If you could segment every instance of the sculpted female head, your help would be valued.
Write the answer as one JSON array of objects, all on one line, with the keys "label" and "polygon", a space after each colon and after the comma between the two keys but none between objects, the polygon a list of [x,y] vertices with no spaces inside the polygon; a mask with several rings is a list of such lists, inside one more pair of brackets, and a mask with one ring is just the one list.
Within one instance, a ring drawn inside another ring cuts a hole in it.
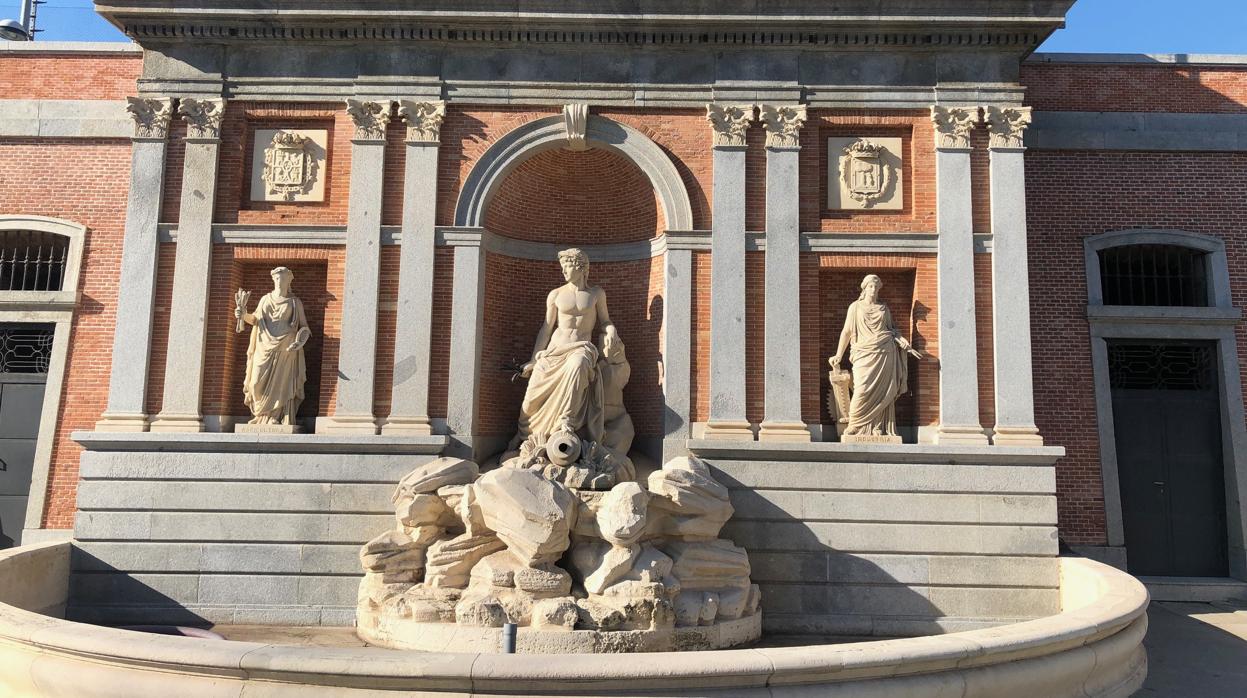
[{"label": "sculpted female head", "polygon": [[280,266],[273,269],[270,273],[270,275],[274,282],[274,288],[284,293],[288,291],[291,285],[293,278],[293,273],[288,267]]},{"label": "sculpted female head", "polygon": [[877,301],[879,292],[883,286],[883,282],[879,276],[872,274],[868,274],[863,279],[860,285],[861,293],[858,300],[865,300],[869,302],[873,302]]}]

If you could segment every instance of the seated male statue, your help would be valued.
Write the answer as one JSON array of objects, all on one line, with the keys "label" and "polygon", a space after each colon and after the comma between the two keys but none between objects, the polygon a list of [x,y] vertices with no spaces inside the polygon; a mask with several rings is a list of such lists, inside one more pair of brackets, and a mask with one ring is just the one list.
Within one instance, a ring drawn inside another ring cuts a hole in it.
[{"label": "seated male statue", "polygon": [[[537,336],[531,360],[522,365],[520,375],[529,379],[519,416],[518,431],[509,448],[513,453],[516,449],[527,466],[543,458],[558,465],[571,465],[583,452],[592,458],[591,450],[604,451],[606,443],[631,443],[631,433],[626,439],[606,438],[606,378],[598,365],[602,356],[623,358],[622,344],[608,311],[606,295],[602,288],[588,285],[589,259],[583,251],[574,248],[559,252],[559,261],[566,283],[547,294],[545,320]],[[601,334],[601,348],[592,339],[599,330]],[[611,424],[626,422],[631,429],[630,420],[611,419]],[[552,450],[552,443],[560,443],[561,454]],[[627,377],[619,370],[619,374],[626,383]],[[616,459],[627,455],[618,453]]]}]

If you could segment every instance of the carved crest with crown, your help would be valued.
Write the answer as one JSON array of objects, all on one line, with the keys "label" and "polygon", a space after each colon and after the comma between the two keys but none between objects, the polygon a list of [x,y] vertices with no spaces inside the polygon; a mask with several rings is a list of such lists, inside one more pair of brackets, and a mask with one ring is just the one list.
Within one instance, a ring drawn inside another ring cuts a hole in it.
[{"label": "carved crest with crown", "polygon": [[264,152],[264,166],[262,178],[269,194],[280,195],[285,201],[293,201],[297,195],[309,193],[314,185],[318,172],[317,158],[309,151],[313,144],[312,139],[301,135],[284,131],[280,131],[274,135],[270,144]]},{"label": "carved crest with crown", "polygon": [[866,139],[859,139],[844,149],[842,158],[841,171],[845,189],[850,197],[868,207],[883,197],[888,190],[895,170],[885,159],[885,148]]}]

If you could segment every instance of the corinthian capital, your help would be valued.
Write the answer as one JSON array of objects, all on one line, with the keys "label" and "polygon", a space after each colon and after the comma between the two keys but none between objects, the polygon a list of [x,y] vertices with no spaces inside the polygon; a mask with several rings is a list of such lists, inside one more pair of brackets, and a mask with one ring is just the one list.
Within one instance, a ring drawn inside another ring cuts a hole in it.
[{"label": "corinthian capital", "polygon": [[1026,129],[1032,121],[1032,109],[1028,107],[1008,107],[988,106],[984,109],[987,124],[990,134],[990,148],[1024,148],[1023,136]]},{"label": "corinthian capital", "polygon": [[754,118],[755,105],[722,105],[713,103],[707,105],[707,119],[711,126],[714,136],[713,146],[744,146],[747,131]]},{"label": "corinthian capital", "polygon": [[410,143],[433,142],[440,142],[440,129],[444,120],[446,107],[444,101],[419,101],[403,100],[399,102],[398,114],[405,122],[407,126],[406,142]]},{"label": "corinthian capital", "polygon": [[388,101],[379,102],[373,101],[366,101],[347,98],[347,112],[352,118],[355,128],[354,140],[384,140],[386,135],[386,128],[389,122],[392,102]]},{"label": "corinthian capital", "polygon": [[127,97],[127,110],[135,124],[134,138],[145,139],[157,139],[162,140],[166,138],[173,111],[173,100],[169,98],[155,98]]},{"label": "corinthian capital", "polygon": [[218,139],[220,135],[220,129],[224,112],[224,99],[203,100],[191,98],[182,98],[179,102],[178,112],[187,121],[188,127],[187,137],[199,139]]},{"label": "corinthian capital", "polygon": [[946,107],[937,105],[931,108],[931,117],[935,127],[935,139],[937,148],[967,149],[971,148],[970,135],[979,120],[979,107]]},{"label": "corinthian capital", "polygon": [[803,105],[786,106],[760,105],[760,117],[764,124],[767,134],[766,147],[800,147],[800,130],[807,119],[807,107]]}]

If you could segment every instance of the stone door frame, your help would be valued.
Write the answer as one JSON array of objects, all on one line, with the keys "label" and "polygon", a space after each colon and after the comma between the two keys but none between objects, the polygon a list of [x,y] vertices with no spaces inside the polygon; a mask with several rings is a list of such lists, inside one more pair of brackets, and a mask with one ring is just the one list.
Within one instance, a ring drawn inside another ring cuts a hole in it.
[{"label": "stone door frame", "polygon": [[0,215],[0,232],[17,230],[45,232],[67,238],[69,245],[61,291],[0,291],[0,322],[50,324],[54,326],[54,337],[35,451],[30,491],[22,536],[23,545],[54,539],[67,539],[72,536],[72,529],[43,529],[43,511],[46,503],[49,473],[63,389],[70,338],[79,291],[79,281],[86,231],[86,226],[67,220],[47,216],[20,215]]},{"label": "stone door frame", "polygon": [[[1226,494],[1226,516],[1229,571],[1232,577],[1247,581],[1247,429],[1244,425],[1244,405],[1235,327],[1241,322],[1242,310],[1232,305],[1228,260],[1222,239],[1188,231],[1143,229],[1107,232],[1084,239],[1088,302],[1087,312],[1096,404],[1100,460],[1108,544],[1107,549],[1086,551],[1124,570],[1126,566],[1125,538],[1108,361],[1108,339],[1127,339],[1212,341],[1216,349]],[[1111,248],[1147,244],[1175,245],[1206,253],[1210,305],[1205,307],[1105,306],[1103,300],[1098,252]]]}]

